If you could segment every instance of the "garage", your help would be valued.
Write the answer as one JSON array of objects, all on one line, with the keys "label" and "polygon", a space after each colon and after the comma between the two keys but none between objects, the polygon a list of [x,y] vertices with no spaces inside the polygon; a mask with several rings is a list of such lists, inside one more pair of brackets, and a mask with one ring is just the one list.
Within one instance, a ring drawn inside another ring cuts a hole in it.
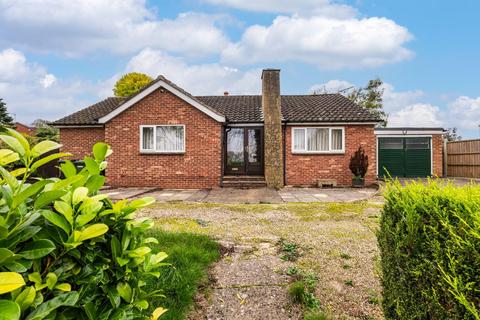
[{"label": "garage", "polygon": [[[441,137],[444,129],[439,128],[379,128],[375,130],[377,138],[377,157],[378,161],[377,174],[379,178],[384,178],[389,176],[411,178],[432,176],[439,173],[434,173],[434,148],[437,154],[440,154],[440,160],[436,158],[437,162],[441,160],[443,143]],[[443,165],[436,163],[437,167]]]}]

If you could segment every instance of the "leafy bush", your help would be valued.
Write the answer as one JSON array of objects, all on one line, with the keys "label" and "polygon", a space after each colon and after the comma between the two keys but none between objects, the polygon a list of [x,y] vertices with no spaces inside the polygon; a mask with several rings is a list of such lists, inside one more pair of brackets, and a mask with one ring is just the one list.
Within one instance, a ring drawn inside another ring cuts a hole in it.
[{"label": "leafy bush", "polygon": [[382,302],[385,318],[390,319],[480,319],[480,197],[480,186],[469,185],[461,188],[431,180],[425,186],[421,183],[411,183],[404,187],[397,181],[387,183],[384,205],[378,235],[381,257],[383,296]]},{"label": "leafy bush", "polygon": [[[8,134],[0,135],[0,139],[11,149],[0,149],[1,200],[0,198],[0,319],[21,319],[33,320],[42,319],[146,319],[145,311],[149,306],[148,299],[161,295],[159,291],[145,292],[143,288],[148,277],[159,277],[159,267],[164,265],[165,253],[152,253],[148,243],[157,242],[155,238],[144,237],[144,232],[154,224],[149,220],[134,220],[135,210],[154,202],[151,198],[112,203],[107,196],[98,192],[104,183],[104,177],[99,174],[106,166],[105,158],[112,152],[105,143],[97,143],[93,149],[94,157],[84,157],[86,167],[79,172],[71,162],[67,161],[60,167],[66,179],[38,179],[33,183],[27,183],[31,174],[44,163],[69,154],[59,153],[40,158],[46,153],[59,147],[57,143],[50,141],[43,141],[32,147],[22,135],[13,130],[7,129]],[[10,171],[4,167],[19,160],[23,167]],[[166,310],[158,308],[151,317],[155,319]]]}]

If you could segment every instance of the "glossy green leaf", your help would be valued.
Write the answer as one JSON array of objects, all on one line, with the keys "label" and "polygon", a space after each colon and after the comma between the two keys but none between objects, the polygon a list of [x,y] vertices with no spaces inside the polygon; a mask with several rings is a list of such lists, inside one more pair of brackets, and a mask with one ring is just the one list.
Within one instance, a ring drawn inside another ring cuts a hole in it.
[{"label": "glossy green leaf", "polygon": [[9,135],[17,139],[18,141],[22,146],[26,152],[27,153],[28,153],[30,149],[30,145],[28,141],[25,136],[21,133],[11,128],[6,128]]},{"label": "glossy green leaf", "polygon": [[85,185],[89,190],[90,193],[96,192],[97,191],[104,185],[105,181],[105,177],[100,175],[92,175],[87,181]]},{"label": "glossy green leaf", "polygon": [[0,266],[1,266],[10,262],[14,260],[12,259],[15,255],[13,252],[6,248],[0,248]]},{"label": "glossy green leaf", "polygon": [[9,172],[4,168],[0,166],[0,174],[5,182],[8,184],[11,189],[15,189],[18,185],[19,184],[16,178]]},{"label": "glossy green leaf", "polygon": [[100,236],[102,235],[108,231],[108,226],[104,224],[94,224],[90,226],[89,226],[80,232],[76,240],[77,241],[82,241]]},{"label": "glossy green leaf", "polygon": [[14,137],[6,135],[0,135],[0,139],[8,145],[13,151],[17,152],[20,156],[24,156],[25,154],[25,149],[19,141]]},{"label": "glossy green leaf", "polygon": [[128,254],[130,256],[128,257],[137,258],[142,257],[151,252],[151,249],[148,247],[144,246],[135,249]]},{"label": "glossy green leaf", "polygon": [[149,305],[147,301],[145,300],[140,300],[138,301],[134,301],[134,305],[138,308],[142,310],[147,309]]},{"label": "glossy green leaf", "polygon": [[68,234],[66,235],[70,234],[70,225],[64,217],[54,212],[47,210],[42,210],[41,213],[44,218],[56,226],[60,228],[65,231]]},{"label": "glossy green leaf", "polygon": [[65,306],[73,306],[77,303],[79,296],[75,290],[71,292],[63,293],[45,302],[40,305],[29,314],[24,320],[41,320],[48,316],[51,312],[60,307]]},{"label": "glossy green leaf", "polygon": [[21,259],[10,262],[4,266],[9,270],[9,271],[14,272],[22,273],[28,271],[31,267],[33,263],[33,260]]},{"label": "glossy green leaf", "polygon": [[47,191],[42,193],[35,201],[34,206],[36,209],[40,209],[45,207],[45,206],[49,205],[54,201],[66,194],[67,191],[63,190],[53,190],[51,191]]},{"label": "glossy green leaf", "polygon": [[155,309],[152,314],[151,319],[152,320],[156,320],[162,315],[169,310],[167,309],[165,309],[161,307],[159,307]]},{"label": "glossy green leaf", "polygon": [[72,186],[76,183],[80,181],[85,178],[85,177],[79,174],[77,175],[71,176],[65,179],[61,180],[58,181],[54,183],[51,190],[57,190],[67,188]]},{"label": "glossy green leaf", "polygon": [[145,197],[143,198],[134,200],[129,203],[129,206],[136,209],[145,207],[152,204],[156,202],[155,198],[151,197]]},{"label": "glossy green leaf", "polygon": [[158,244],[159,243],[157,239],[153,237],[149,237],[143,240],[145,241],[143,241],[145,244],[152,243]]},{"label": "glossy green leaf", "polygon": [[118,283],[116,287],[117,289],[118,294],[128,303],[130,303],[132,299],[132,290],[129,284],[125,282],[121,282],[123,283]]},{"label": "glossy green leaf", "polygon": [[68,153],[55,153],[42,158],[34,162],[31,167],[32,170],[35,170],[44,165],[56,159],[72,156],[72,154]]},{"label": "glossy green leaf", "polygon": [[60,164],[60,169],[66,178],[72,177],[73,176],[77,174],[77,170],[74,164],[69,160],[65,160],[64,163]]},{"label": "glossy green leaf", "polygon": [[20,319],[21,311],[20,306],[16,303],[12,301],[8,300],[0,300],[0,320],[16,320]]},{"label": "glossy green leaf", "polygon": [[109,153],[110,148],[107,144],[102,142],[97,142],[93,147],[93,154],[96,161],[100,162],[104,160],[111,152]]},{"label": "glossy green leaf", "polygon": [[93,213],[87,213],[77,216],[76,221],[75,219],[77,227],[81,227],[85,225],[95,218],[97,216],[95,212],[91,212]]},{"label": "glossy green leaf", "polygon": [[55,289],[62,291],[67,292],[71,291],[71,285],[68,283],[62,283],[57,285],[56,284]]},{"label": "glossy green leaf", "polygon": [[49,240],[45,239],[40,239],[42,240],[38,240],[28,243],[19,254],[20,255],[25,258],[30,259],[36,259],[41,258],[47,255],[56,249],[56,248],[53,242]]},{"label": "glossy green leaf", "polygon": [[58,149],[60,149],[61,146],[62,145],[53,141],[45,140],[46,141],[42,141],[35,145],[32,149],[32,155],[33,157],[37,157],[45,153]]},{"label": "glossy green leaf", "polygon": [[88,197],[88,189],[84,187],[79,187],[75,189],[72,196],[72,202],[75,206],[76,205],[84,200]]},{"label": "glossy green leaf", "polygon": [[0,152],[0,164],[1,166],[5,166],[20,159],[18,153],[8,149],[1,149]]},{"label": "glossy green leaf", "polygon": [[116,236],[113,236],[110,241],[112,256],[113,260],[116,261],[117,257],[121,257],[122,253],[121,245],[120,242]]},{"label": "glossy green leaf", "polygon": [[21,274],[14,272],[0,272],[0,294],[3,294],[15,290],[24,286],[25,282]]},{"label": "glossy green leaf", "polygon": [[26,287],[15,299],[15,302],[19,305],[22,312],[26,310],[28,307],[32,305],[35,299],[36,295],[36,291],[32,286],[28,286],[30,287]]},{"label": "glossy green leaf", "polygon": [[88,171],[91,175],[96,175],[100,174],[100,167],[98,163],[93,159],[90,157],[85,157],[84,160],[85,166]]},{"label": "glossy green leaf", "polygon": [[42,283],[42,279],[40,273],[38,272],[32,272],[34,273],[30,273],[28,276],[29,281],[33,282],[37,284],[38,283]]},{"label": "glossy green leaf", "polygon": [[56,274],[52,272],[49,272],[46,277],[45,279],[46,279],[45,281],[47,285],[47,287],[51,290],[55,287],[58,278]]},{"label": "glossy green leaf", "polygon": [[55,201],[54,206],[55,209],[64,216],[66,220],[71,224],[69,225],[73,225],[73,210],[71,206],[67,203],[63,201]]},{"label": "glossy green leaf", "polygon": [[16,208],[16,207],[30,197],[36,194],[42,189],[45,188],[43,187],[52,181],[46,180],[40,180],[30,185],[20,192],[13,200],[12,207]]}]

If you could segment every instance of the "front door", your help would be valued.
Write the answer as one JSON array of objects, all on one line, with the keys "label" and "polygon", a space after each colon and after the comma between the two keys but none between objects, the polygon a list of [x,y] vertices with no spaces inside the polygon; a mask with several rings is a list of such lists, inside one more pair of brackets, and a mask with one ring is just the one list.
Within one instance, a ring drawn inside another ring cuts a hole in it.
[{"label": "front door", "polygon": [[225,138],[226,136],[226,157],[225,174],[230,175],[263,175],[263,127],[231,127],[226,129]]}]

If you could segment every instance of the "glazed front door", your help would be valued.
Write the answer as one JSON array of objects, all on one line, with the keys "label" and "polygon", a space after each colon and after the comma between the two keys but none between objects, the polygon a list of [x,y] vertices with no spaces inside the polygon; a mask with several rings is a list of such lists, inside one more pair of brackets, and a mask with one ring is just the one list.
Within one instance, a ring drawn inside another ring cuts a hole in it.
[{"label": "glazed front door", "polygon": [[225,160],[226,158],[225,173],[227,175],[263,175],[263,127],[232,127],[226,129],[226,145],[225,149],[226,153]]}]

